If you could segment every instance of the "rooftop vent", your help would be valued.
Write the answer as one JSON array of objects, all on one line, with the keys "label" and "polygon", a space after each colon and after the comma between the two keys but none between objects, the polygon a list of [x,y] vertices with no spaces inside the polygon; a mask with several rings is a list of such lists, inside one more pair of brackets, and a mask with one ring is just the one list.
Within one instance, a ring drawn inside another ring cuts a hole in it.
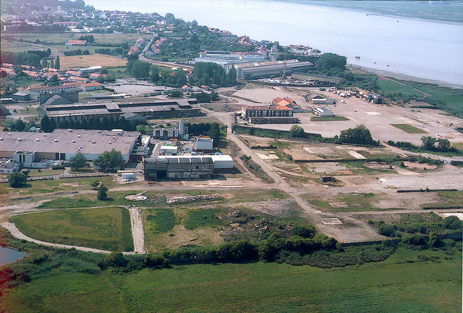
[{"label": "rooftop vent", "polygon": [[43,137],[47,137],[47,136],[44,132]]},{"label": "rooftop vent", "polygon": [[69,132],[72,132],[72,129],[68,129]]},{"label": "rooftop vent", "polygon": [[0,141],[3,141],[3,139],[4,138],[0,137]]},{"label": "rooftop vent", "polygon": [[92,140],[91,143],[93,144],[97,143],[96,142]]},{"label": "rooftop vent", "polygon": [[17,138],[18,141],[22,141],[22,139],[21,138]]},{"label": "rooftop vent", "polygon": [[81,135],[77,135],[78,138],[81,138]]},{"label": "rooftop vent", "polygon": [[52,140],[55,142],[58,142],[58,140],[56,139]]},{"label": "rooftop vent", "polygon": [[35,142],[39,142],[39,139],[38,138],[34,139],[37,141]]},{"label": "rooftop vent", "polygon": [[8,132],[8,135],[11,135],[11,132]]},{"label": "rooftop vent", "polygon": [[110,141],[108,141],[108,144],[112,144],[112,142]]},{"label": "rooftop vent", "polygon": [[77,142],[75,140],[71,140],[72,144],[73,143]]},{"label": "rooftop vent", "polygon": [[97,130],[97,133],[101,133],[101,130]]}]

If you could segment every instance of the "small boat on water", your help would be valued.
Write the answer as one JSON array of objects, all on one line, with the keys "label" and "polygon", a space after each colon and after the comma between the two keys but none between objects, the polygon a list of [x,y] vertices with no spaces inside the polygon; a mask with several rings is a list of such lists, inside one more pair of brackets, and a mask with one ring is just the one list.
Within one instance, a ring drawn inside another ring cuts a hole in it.
[{"label": "small boat on water", "polygon": [[360,59],[360,56],[355,56],[355,59],[358,60]]}]

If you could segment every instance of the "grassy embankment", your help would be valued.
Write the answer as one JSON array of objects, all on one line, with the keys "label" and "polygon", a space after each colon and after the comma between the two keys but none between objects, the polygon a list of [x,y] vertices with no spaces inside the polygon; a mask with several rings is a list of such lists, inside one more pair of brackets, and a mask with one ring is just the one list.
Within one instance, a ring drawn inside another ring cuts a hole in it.
[{"label": "grassy embankment", "polygon": [[159,270],[146,269],[126,274],[115,272],[111,269],[103,271],[88,266],[86,271],[93,270],[96,274],[83,273],[79,271],[84,263],[77,267],[63,265],[33,276],[30,283],[23,283],[4,292],[0,302],[10,312],[58,312],[68,311],[95,312],[112,311],[123,312],[146,311],[167,312],[447,312],[459,312],[462,304],[461,295],[461,251],[456,251],[450,257],[441,250],[436,251],[428,250],[421,251],[402,248],[398,248],[394,254],[383,262],[329,269],[273,263],[221,264],[202,264],[182,266]]},{"label": "grassy embankment", "polygon": [[114,251],[129,251],[133,250],[133,242],[131,230],[130,215],[127,209],[115,207],[109,208],[66,210],[60,210],[29,214],[15,216],[11,219],[22,233],[32,238],[48,242],[89,247],[99,249]]}]

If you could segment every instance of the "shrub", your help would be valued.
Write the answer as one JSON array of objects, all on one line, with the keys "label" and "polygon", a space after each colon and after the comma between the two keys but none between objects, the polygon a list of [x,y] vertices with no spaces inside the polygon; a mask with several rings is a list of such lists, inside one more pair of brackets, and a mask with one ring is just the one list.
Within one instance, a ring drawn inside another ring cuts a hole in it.
[{"label": "shrub", "polygon": [[449,216],[444,219],[443,226],[444,229],[453,230],[461,230],[462,228],[462,221],[457,218],[459,217],[453,216]]},{"label": "shrub", "polygon": [[13,188],[18,188],[25,184],[27,180],[27,176],[24,174],[20,172],[14,172],[8,177],[8,181],[9,185]]},{"label": "shrub", "polygon": [[379,225],[378,233],[385,236],[390,237],[395,237],[395,234],[396,230],[394,226],[389,224],[384,224],[386,223]]}]

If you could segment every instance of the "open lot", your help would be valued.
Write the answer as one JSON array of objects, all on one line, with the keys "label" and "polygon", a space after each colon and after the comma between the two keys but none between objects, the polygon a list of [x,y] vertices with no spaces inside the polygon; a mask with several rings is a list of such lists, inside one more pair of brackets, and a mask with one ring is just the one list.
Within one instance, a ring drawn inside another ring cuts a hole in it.
[{"label": "open lot", "polygon": [[97,65],[104,67],[109,67],[107,68],[125,66],[128,60],[119,58],[115,56],[112,56],[100,54],[95,54],[91,55],[67,56],[60,57],[61,70],[84,68]]},{"label": "open lot", "polygon": [[[310,121],[314,114],[308,113],[294,113],[300,120],[300,125],[307,132],[320,134],[324,137],[332,137],[339,134],[343,130],[363,124],[369,129],[374,139],[384,142],[389,140],[398,141],[408,141],[420,146],[423,133],[409,133],[390,124],[405,124],[422,130],[429,136],[448,139],[452,143],[463,142],[463,135],[454,129],[458,127],[463,127],[463,121],[459,118],[443,114],[442,111],[427,109],[414,109],[395,105],[391,106],[369,103],[362,99],[352,97],[345,99],[334,93],[325,91],[323,95],[335,99],[338,104],[326,106],[337,116],[341,116],[349,119],[344,121],[332,121],[318,122]],[[257,86],[242,89],[234,93],[261,103],[268,104],[276,97],[289,97],[293,99],[305,109],[315,107],[303,98],[307,93],[314,94],[322,94],[317,88],[301,88]],[[264,128],[284,130],[290,130],[293,124],[272,124],[266,125],[262,124],[253,126]],[[238,103],[251,104],[243,100],[237,99]]]}]

